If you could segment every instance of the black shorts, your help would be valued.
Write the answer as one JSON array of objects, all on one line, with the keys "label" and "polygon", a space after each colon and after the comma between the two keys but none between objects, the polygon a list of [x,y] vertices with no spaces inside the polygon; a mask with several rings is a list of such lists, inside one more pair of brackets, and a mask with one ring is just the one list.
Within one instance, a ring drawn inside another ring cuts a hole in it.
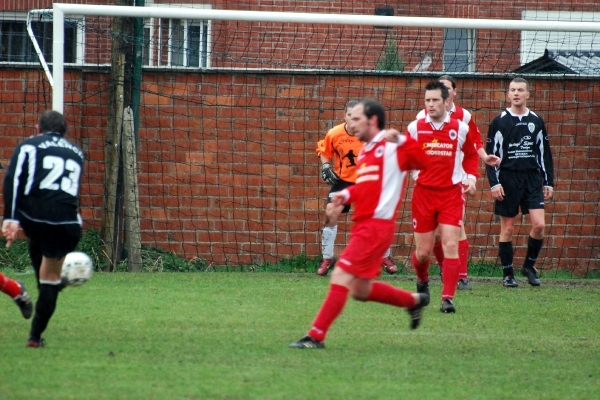
[{"label": "black shorts", "polygon": [[[350,186],[354,185],[354,183],[341,180],[336,183],[336,184],[332,185],[328,195],[327,204],[331,203],[331,195],[332,193],[340,191]],[[351,207],[351,205],[349,204],[344,206],[342,213],[348,213]]]},{"label": "black shorts", "polygon": [[82,234],[81,225],[75,223],[60,225],[55,225],[33,221],[22,217],[20,221],[20,224],[29,240],[31,248],[39,248],[43,256],[50,258],[61,258],[70,252],[74,251],[81,238]]},{"label": "black shorts", "polygon": [[544,209],[543,182],[542,173],[538,170],[529,170],[525,171],[505,170],[501,169],[498,176],[499,181],[504,190],[504,201],[495,201],[495,214],[507,217],[515,217],[519,212],[519,207],[523,215],[529,214],[529,209]]}]

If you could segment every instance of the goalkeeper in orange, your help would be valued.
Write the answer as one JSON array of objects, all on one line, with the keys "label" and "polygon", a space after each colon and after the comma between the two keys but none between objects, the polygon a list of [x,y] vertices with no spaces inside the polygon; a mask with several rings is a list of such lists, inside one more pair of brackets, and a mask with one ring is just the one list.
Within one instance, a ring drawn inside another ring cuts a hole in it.
[{"label": "goalkeeper in orange", "polygon": [[[340,214],[349,212],[351,205],[334,205],[331,200],[331,194],[340,191],[354,184],[356,179],[356,161],[363,144],[355,135],[350,126],[350,117],[353,107],[359,103],[355,100],[350,100],[345,107],[345,122],[334,127],[328,131],[324,139],[319,141],[316,150],[322,164],[321,171],[321,178],[331,186],[328,196],[324,226],[322,232],[322,261],[317,271],[317,275],[326,276],[329,270],[335,265],[334,246],[337,233],[337,224]],[[398,269],[391,257],[388,249],[382,261],[385,270],[390,274],[398,273]]]}]

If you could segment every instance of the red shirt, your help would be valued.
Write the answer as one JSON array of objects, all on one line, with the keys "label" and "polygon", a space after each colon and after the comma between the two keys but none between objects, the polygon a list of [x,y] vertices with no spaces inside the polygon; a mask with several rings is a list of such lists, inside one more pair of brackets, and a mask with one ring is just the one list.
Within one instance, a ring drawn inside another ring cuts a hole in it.
[{"label": "red shirt", "polygon": [[430,160],[417,142],[409,136],[400,135],[398,143],[384,141],[382,131],[369,143],[365,145],[358,158],[357,175],[356,184],[344,189],[345,203],[355,203],[355,209],[352,220],[357,221],[372,219],[395,220],[403,197],[408,171],[415,169],[422,169],[428,167]]},{"label": "red shirt", "polygon": [[[483,147],[483,143],[481,138],[481,134],[470,112],[462,107],[457,107],[453,102],[452,108],[449,112],[451,117],[457,119],[466,123],[469,127],[469,134],[472,135],[472,139],[475,144],[477,150]],[[426,116],[427,111],[425,110],[420,111],[416,119],[420,119]]]},{"label": "red shirt", "polygon": [[408,127],[406,133],[419,142],[421,146],[431,158],[433,162],[426,169],[413,172],[413,177],[418,184],[432,188],[448,188],[454,185],[462,183],[466,173],[468,178],[474,179],[478,178],[478,157],[472,137],[469,133],[469,126],[458,119],[452,118],[448,112],[443,122],[439,124],[433,124],[428,114],[424,118],[413,121]]}]

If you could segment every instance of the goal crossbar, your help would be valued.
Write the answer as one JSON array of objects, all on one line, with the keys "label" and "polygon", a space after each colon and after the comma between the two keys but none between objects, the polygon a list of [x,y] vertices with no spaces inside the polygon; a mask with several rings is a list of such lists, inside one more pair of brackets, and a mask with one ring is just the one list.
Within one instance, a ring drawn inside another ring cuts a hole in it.
[{"label": "goal crossbar", "polygon": [[347,14],[335,14],[247,11],[180,8],[166,8],[123,6],[92,5],[53,3],[53,92],[52,97],[53,109],[62,113],[64,97],[64,15],[86,15],[124,17],[217,20],[257,22],[273,22],[364,26],[392,26],[430,28],[451,28],[532,31],[587,32],[600,32],[600,24],[595,22],[547,21],[480,19],[393,16],[382,16]]}]

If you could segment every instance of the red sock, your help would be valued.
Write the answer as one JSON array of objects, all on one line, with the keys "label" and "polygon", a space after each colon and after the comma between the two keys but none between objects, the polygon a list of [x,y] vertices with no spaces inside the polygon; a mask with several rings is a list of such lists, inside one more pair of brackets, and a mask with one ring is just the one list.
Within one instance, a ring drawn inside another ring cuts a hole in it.
[{"label": "red sock", "polygon": [[443,288],[442,289],[442,300],[448,299],[452,300],[456,292],[456,288],[458,281],[458,273],[460,266],[460,262],[458,258],[450,259],[452,258],[446,258],[444,262],[444,267],[442,271]]},{"label": "red sock", "polygon": [[416,256],[416,252],[413,252],[412,259],[412,264],[418,279],[421,282],[428,282],[429,274],[429,266],[430,262],[429,259],[423,263],[418,261],[418,260]]},{"label": "red sock", "polygon": [[339,285],[331,284],[329,291],[313,323],[312,327],[308,333],[309,336],[318,341],[323,341],[325,338],[328,330],[333,322],[342,311],[347,300],[349,291],[346,287]]},{"label": "red sock", "polygon": [[373,282],[372,284],[371,291],[366,301],[373,301],[398,307],[411,308],[415,306],[416,301],[411,292],[405,291],[388,284],[381,282]]},{"label": "red sock", "polygon": [[458,241],[458,247],[460,264],[459,273],[459,279],[467,279],[468,275],[468,266],[469,244],[468,239]]},{"label": "red sock", "polygon": [[8,295],[12,298],[14,298],[20,294],[21,289],[19,284],[15,281],[11,279],[0,273],[0,290]]},{"label": "red sock", "polygon": [[441,270],[443,263],[444,259],[444,255],[441,241],[439,241],[434,243],[433,252],[434,256]]}]

